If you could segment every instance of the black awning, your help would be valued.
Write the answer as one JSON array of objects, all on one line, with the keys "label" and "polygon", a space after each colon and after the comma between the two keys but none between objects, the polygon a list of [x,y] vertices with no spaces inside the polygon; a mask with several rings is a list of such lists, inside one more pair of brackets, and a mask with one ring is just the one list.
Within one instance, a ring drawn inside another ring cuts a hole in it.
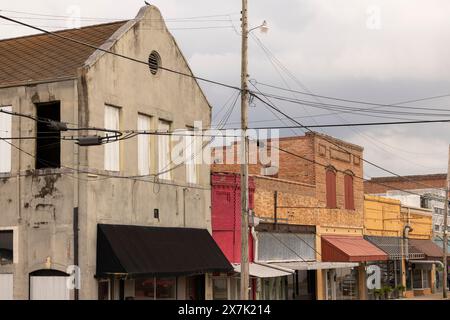
[{"label": "black awning", "polygon": [[233,268],[207,230],[200,229],[178,228],[146,227],[125,225],[98,225],[97,240],[97,256],[96,277],[107,277],[113,275],[120,275],[132,278],[151,276],[169,276],[202,274],[212,272],[231,272]]}]

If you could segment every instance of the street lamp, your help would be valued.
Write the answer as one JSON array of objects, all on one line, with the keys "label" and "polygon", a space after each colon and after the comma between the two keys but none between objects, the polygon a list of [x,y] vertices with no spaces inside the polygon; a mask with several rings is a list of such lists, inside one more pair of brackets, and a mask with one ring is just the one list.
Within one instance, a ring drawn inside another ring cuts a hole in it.
[{"label": "street lamp", "polygon": [[269,30],[269,26],[266,20],[264,20],[262,24],[256,27],[252,28],[248,31],[248,33],[252,32],[254,30],[259,29],[261,33],[268,33]]}]

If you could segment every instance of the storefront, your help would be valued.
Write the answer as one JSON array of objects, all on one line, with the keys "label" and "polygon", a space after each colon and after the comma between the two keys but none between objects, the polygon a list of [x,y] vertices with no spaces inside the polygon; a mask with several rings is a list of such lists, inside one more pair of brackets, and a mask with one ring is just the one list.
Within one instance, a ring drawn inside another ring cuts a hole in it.
[{"label": "storefront", "polygon": [[[430,240],[410,239],[405,240],[399,237],[390,237],[366,236],[365,238],[369,241],[388,254],[389,260],[386,262],[377,263],[382,272],[381,283],[381,287],[388,287],[394,290],[399,287],[404,287],[406,296],[421,295],[425,295],[430,294],[439,287],[439,270],[435,265],[441,265],[442,257],[442,250]],[[373,292],[369,292],[369,297],[374,298]],[[402,277],[403,273],[402,267],[404,270],[404,277]]]},{"label": "storefront", "polygon": [[327,300],[359,300],[367,298],[366,273],[365,269],[367,264],[374,263],[385,262],[388,258],[387,254],[361,236],[348,236],[324,235],[321,237],[322,251],[322,260],[326,262],[334,262],[349,263],[353,264],[346,267],[325,270],[324,277],[324,291]]},{"label": "storefront", "polygon": [[207,296],[207,290],[211,291],[208,273],[232,272],[233,268],[216,244],[207,230],[182,228],[166,228],[112,225],[99,225],[97,237],[97,262],[98,296],[100,300],[173,300],[177,299],[188,300],[204,300]]},{"label": "storefront", "polygon": [[255,261],[268,267],[277,269],[284,273],[283,277],[259,279],[257,287],[257,296],[262,298],[297,300],[314,300],[316,297],[316,274],[314,269],[309,270],[305,265],[299,266],[299,264],[306,263],[314,263],[316,255],[315,242],[315,228],[307,226],[262,224],[258,226],[254,235],[255,243]]}]

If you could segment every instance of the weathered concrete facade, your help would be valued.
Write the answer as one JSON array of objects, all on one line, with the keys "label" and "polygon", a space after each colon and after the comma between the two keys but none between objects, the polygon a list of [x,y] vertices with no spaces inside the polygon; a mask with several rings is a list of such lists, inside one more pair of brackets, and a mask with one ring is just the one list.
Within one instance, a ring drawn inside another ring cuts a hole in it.
[{"label": "weathered concrete facade", "polygon": [[[156,182],[153,178],[131,179],[125,177],[138,176],[137,139],[120,141],[120,172],[108,172],[104,170],[104,146],[81,148],[72,141],[62,141],[61,146],[61,169],[35,170],[36,143],[33,139],[13,141],[11,173],[2,174],[0,182],[0,228],[15,229],[15,257],[17,261],[12,265],[0,266],[0,273],[14,273],[14,299],[29,299],[29,275],[35,271],[50,269],[65,272],[68,266],[76,264],[74,260],[74,210],[78,208],[79,228],[79,265],[81,269],[80,299],[97,299],[97,281],[94,277],[96,268],[96,240],[97,224],[122,224],[169,227],[191,227],[211,230],[210,207],[210,170],[208,166],[198,165],[198,184],[186,183],[186,170],[183,165],[174,170],[170,181],[161,180]],[[32,115],[36,113],[36,103],[59,101],[61,106],[61,121],[73,124],[77,127],[104,127],[104,114],[105,104],[120,108],[120,130],[136,129],[138,114],[144,114],[151,117],[151,130],[157,130],[158,120],[170,121],[172,130],[192,127],[195,121],[201,121],[205,127],[209,126],[211,113],[208,102],[194,79],[161,70],[153,76],[146,65],[134,62],[109,54],[96,51],[78,70],[78,76],[63,81],[51,80],[34,84],[0,88],[0,106],[12,106],[14,112]],[[153,5],[142,8],[136,19],[128,22],[118,29],[102,48],[147,62],[150,53],[155,50],[159,53],[163,66],[187,74],[192,74],[186,61],[164,23],[160,12]],[[36,121],[13,116],[13,136],[36,136]],[[151,174],[157,174],[158,149],[157,136],[151,136]],[[154,218],[154,209],[159,209],[159,219]],[[206,284],[206,298],[210,295]]]}]

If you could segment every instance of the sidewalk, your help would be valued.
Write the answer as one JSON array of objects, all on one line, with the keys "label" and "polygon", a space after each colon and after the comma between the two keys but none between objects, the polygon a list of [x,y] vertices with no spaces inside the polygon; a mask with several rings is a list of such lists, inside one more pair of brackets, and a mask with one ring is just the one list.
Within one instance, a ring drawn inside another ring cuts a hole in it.
[{"label": "sidewalk", "polygon": [[[398,299],[401,300],[444,300],[442,292],[438,293],[432,294],[431,295],[421,296],[409,298]],[[447,300],[450,300],[448,297]]]}]

